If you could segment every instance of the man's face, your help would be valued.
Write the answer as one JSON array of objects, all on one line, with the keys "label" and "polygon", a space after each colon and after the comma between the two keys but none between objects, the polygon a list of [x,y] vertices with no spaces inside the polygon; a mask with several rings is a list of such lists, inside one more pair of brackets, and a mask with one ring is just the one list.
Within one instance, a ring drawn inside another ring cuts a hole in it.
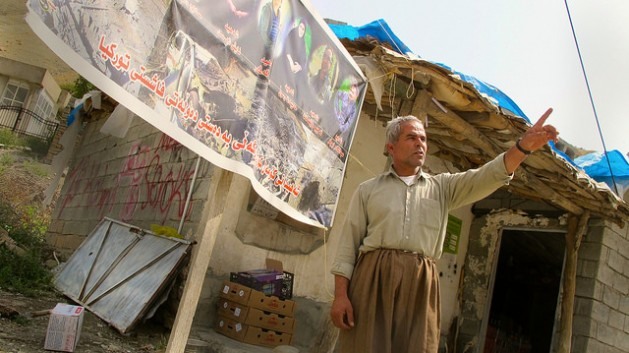
[{"label": "man's face", "polygon": [[411,121],[402,123],[401,127],[400,136],[396,142],[387,144],[387,149],[393,160],[393,165],[396,172],[401,176],[407,176],[416,174],[424,163],[427,152],[427,138],[425,130],[423,126],[420,122]]}]

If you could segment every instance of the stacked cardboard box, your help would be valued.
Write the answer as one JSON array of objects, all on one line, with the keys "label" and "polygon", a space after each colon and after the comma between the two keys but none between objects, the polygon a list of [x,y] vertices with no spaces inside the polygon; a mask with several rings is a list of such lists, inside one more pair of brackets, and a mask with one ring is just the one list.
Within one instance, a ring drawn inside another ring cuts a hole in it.
[{"label": "stacked cardboard box", "polygon": [[262,292],[238,283],[225,281],[219,295],[218,308],[218,317],[215,330],[224,335],[242,342],[269,347],[275,347],[281,345],[290,345],[295,324],[294,313],[295,305],[294,301],[273,296],[266,295]]}]

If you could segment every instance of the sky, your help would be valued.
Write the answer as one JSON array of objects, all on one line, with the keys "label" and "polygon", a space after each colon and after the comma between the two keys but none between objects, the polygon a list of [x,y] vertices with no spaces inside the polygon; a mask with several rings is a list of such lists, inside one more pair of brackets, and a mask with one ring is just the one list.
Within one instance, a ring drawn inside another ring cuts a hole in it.
[{"label": "sky", "polygon": [[[475,77],[498,88],[510,97],[533,123],[549,106],[555,110],[547,122],[558,128],[561,138],[577,147],[595,151],[618,150],[625,156],[629,151],[629,113],[626,106],[629,101],[629,0],[567,0],[568,9],[564,0],[397,0],[381,1],[359,0],[308,0],[321,17],[342,21],[354,26],[361,26],[378,19],[385,20],[400,40],[423,59],[445,64],[458,71]],[[573,37],[568,10],[574,27],[577,43]],[[592,96],[592,105],[585,80],[586,74]],[[585,73],[582,69],[577,44],[580,50]]]}]

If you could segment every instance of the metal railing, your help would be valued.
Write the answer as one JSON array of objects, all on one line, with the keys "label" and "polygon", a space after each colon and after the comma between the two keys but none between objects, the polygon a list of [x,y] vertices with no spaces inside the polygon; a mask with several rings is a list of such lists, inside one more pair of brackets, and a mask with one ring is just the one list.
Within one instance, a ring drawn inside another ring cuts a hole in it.
[{"label": "metal railing", "polygon": [[20,137],[33,137],[44,141],[50,144],[59,127],[59,122],[46,120],[41,117],[32,111],[18,106],[0,105],[0,128],[4,128],[8,129]]}]

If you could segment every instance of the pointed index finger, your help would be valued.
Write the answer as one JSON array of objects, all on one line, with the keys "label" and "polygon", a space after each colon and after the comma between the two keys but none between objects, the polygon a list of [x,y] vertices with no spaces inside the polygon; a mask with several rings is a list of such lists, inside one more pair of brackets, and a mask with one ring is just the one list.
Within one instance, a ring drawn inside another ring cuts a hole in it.
[{"label": "pointed index finger", "polygon": [[551,109],[550,107],[538,120],[533,126],[536,127],[542,127],[547,119],[553,111],[552,107]]}]

